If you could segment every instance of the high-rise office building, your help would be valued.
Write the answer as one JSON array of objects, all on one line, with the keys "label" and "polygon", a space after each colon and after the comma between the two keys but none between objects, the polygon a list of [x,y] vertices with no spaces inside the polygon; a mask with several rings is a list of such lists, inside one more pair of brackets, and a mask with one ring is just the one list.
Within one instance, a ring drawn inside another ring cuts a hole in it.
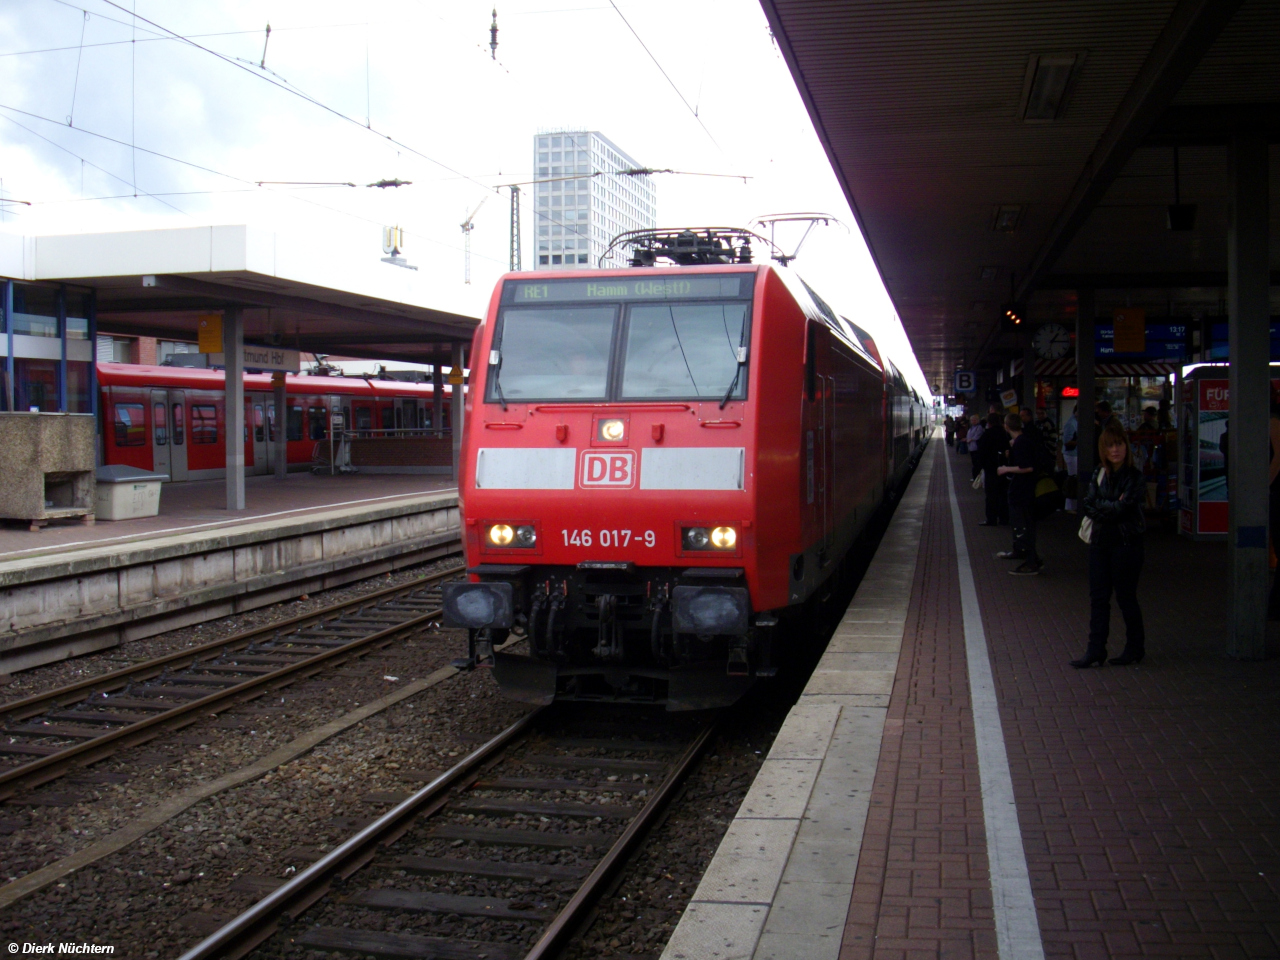
[{"label": "high-rise office building", "polygon": [[[625,175],[619,171],[638,168],[639,164],[598,131],[560,131],[539,133],[534,140],[536,269],[594,269],[614,236],[627,230],[656,227],[656,189],[650,175]],[[627,266],[627,251],[617,250],[602,265],[609,267]]]}]

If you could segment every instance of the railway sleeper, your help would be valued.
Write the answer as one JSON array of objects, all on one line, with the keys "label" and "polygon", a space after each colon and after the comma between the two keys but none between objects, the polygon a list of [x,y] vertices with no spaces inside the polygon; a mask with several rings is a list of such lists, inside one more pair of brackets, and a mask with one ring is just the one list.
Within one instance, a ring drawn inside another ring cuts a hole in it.
[{"label": "railway sleeper", "polygon": [[409,960],[472,960],[482,956],[490,960],[518,960],[524,955],[521,949],[503,943],[452,940],[416,935],[358,930],[342,927],[319,927],[307,931],[296,938],[295,942],[303,946],[328,952],[354,953]]},{"label": "railway sleeper", "polygon": [[537,904],[524,900],[511,900],[499,898],[390,889],[365,890],[347,898],[349,904],[373,908],[397,910],[419,913],[454,914],[461,916],[484,917],[502,920],[547,920],[552,914],[545,903]]}]

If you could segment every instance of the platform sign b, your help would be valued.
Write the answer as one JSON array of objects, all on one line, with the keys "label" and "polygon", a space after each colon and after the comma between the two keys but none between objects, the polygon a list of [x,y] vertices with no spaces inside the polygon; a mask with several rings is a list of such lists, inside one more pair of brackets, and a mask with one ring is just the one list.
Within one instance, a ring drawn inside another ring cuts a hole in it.
[{"label": "platform sign b", "polygon": [[970,371],[956,370],[954,377],[954,392],[957,394],[967,394],[976,392],[977,387],[976,380],[976,375],[974,371]]}]

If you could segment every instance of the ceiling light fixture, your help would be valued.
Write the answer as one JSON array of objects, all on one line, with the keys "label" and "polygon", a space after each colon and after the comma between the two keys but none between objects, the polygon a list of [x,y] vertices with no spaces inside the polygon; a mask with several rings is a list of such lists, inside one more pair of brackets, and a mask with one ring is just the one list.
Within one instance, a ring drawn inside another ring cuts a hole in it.
[{"label": "ceiling light fixture", "polygon": [[1019,110],[1019,119],[1028,123],[1042,123],[1055,121],[1062,116],[1072,86],[1084,58],[1083,53],[1062,53],[1058,54],[1034,54],[1029,58]]},{"label": "ceiling light fixture", "polygon": [[993,218],[992,229],[998,232],[1011,233],[1015,231],[1020,221],[1023,210],[1023,205],[1012,204],[1014,205],[1001,205],[996,208]]}]

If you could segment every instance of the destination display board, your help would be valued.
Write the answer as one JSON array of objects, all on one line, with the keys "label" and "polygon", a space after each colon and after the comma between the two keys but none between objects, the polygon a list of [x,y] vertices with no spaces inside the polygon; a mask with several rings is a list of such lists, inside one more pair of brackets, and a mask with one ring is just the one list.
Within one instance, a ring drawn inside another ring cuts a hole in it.
[{"label": "destination display board", "polygon": [[525,305],[543,303],[691,300],[702,299],[740,299],[751,295],[753,273],[733,274],[603,278],[537,281],[507,281],[504,291],[504,302]]}]

